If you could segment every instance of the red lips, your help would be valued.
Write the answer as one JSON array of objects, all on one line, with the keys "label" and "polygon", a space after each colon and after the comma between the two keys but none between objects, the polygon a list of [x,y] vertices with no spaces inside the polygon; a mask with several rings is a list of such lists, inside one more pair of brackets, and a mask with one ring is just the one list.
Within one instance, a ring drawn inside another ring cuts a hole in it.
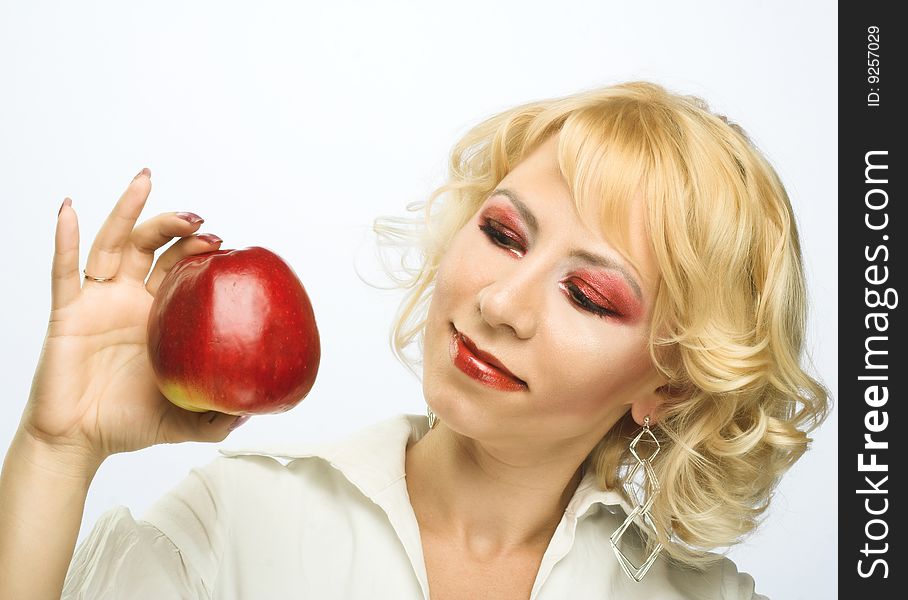
[{"label": "red lips", "polygon": [[493,366],[507,375],[519,381],[522,381],[512,373],[494,356],[479,349],[472,340],[462,333],[459,333],[468,349],[481,360]]},{"label": "red lips", "polygon": [[479,349],[473,341],[458,331],[452,325],[451,354],[454,364],[467,375],[491,387],[504,391],[525,391],[528,387],[526,383],[512,373],[494,356]]}]

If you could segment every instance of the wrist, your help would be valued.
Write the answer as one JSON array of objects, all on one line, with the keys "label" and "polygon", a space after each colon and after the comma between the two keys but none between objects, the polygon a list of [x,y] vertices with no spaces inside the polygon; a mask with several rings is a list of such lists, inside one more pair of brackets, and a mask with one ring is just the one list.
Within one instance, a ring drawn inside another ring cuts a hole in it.
[{"label": "wrist", "polygon": [[37,437],[20,427],[15,434],[6,459],[13,456],[22,463],[57,477],[69,479],[84,480],[86,484],[90,483],[104,459],[85,448],[60,441],[51,442]]}]

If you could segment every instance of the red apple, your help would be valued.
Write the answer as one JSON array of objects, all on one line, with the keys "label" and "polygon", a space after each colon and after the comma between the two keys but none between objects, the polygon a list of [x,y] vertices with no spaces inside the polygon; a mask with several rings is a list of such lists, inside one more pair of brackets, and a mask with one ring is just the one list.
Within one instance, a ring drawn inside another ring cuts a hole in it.
[{"label": "red apple", "polygon": [[174,266],[163,280],[151,306],[147,328],[148,352],[158,385],[163,395],[176,405],[194,412],[216,411],[236,415],[278,413],[289,410],[303,400],[314,384],[320,360],[320,341],[312,307],[305,289],[291,267],[273,252],[260,246],[234,250],[220,250],[184,258]]}]

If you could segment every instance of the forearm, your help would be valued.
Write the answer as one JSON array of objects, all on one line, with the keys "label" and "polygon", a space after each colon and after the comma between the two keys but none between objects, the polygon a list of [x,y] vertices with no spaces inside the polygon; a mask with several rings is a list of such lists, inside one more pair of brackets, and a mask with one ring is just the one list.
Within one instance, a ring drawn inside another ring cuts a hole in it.
[{"label": "forearm", "polygon": [[72,558],[81,523],[86,498],[90,484],[100,464],[99,460],[63,451],[37,441],[20,429],[16,434],[6,456],[0,476],[0,600],[11,600],[25,598],[39,600],[60,598],[65,576]]}]

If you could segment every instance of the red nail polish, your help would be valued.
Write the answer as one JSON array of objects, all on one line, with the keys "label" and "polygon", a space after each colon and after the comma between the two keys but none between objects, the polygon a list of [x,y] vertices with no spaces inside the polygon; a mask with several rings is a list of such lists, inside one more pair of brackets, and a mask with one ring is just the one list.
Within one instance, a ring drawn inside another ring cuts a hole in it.
[{"label": "red nail polish", "polygon": [[251,417],[251,415],[243,415],[237,419],[229,426],[228,431],[232,431],[248,421]]},{"label": "red nail polish", "polygon": [[205,241],[213,245],[219,243],[223,241],[222,239],[215,235],[206,233],[207,234],[200,234],[196,236],[196,237]]},{"label": "red nail polish", "polygon": [[179,212],[175,214],[177,217],[186,221],[191,224],[195,224],[204,222],[203,218],[196,214],[191,212]]},{"label": "red nail polish", "polygon": [[72,201],[71,200],[69,197],[65,198],[58,211],[58,218],[62,212],[63,207],[66,206],[71,206]]}]

